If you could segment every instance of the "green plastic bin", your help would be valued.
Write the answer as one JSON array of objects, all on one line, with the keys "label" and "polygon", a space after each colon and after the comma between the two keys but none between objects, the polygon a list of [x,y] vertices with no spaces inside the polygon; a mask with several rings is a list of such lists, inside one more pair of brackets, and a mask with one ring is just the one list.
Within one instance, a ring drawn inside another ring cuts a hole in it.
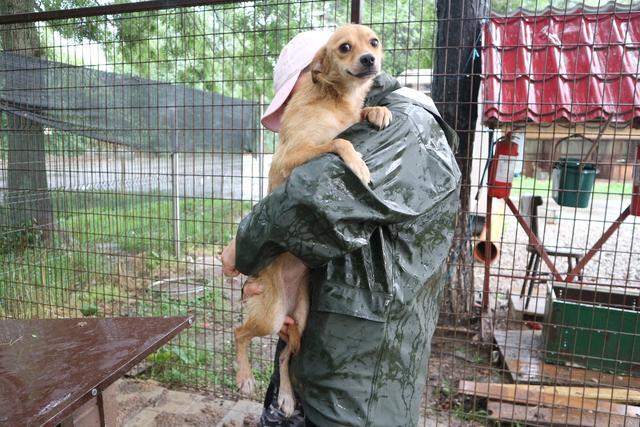
[{"label": "green plastic bin", "polygon": [[559,205],[570,207],[585,208],[589,206],[590,201],[597,173],[597,170],[593,164],[589,163],[582,163],[579,159],[563,158],[554,163],[552,172],[553,198]]},{"label": "green plastic bin", "polygon": [[616,291],[607,286],[602,288],[590,285],[553,282],[553,285],[547,285],[547,293],[543,331],[544,361],[553,364],[577,366],[622,375],[640,376],[640,300],[640,295],[637,290]]}]

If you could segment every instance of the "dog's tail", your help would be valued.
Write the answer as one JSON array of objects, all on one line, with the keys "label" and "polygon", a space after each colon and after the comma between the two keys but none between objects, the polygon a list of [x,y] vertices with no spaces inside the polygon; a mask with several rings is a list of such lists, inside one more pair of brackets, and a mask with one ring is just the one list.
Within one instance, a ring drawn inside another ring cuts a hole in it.
[{"label": "dog's tail", "polygon": [[292,354],[296,354],[299,351],[301,343],[301,336],[300,331],[298,325],[295,323],[288,326],[288,345],[290,350]]}]

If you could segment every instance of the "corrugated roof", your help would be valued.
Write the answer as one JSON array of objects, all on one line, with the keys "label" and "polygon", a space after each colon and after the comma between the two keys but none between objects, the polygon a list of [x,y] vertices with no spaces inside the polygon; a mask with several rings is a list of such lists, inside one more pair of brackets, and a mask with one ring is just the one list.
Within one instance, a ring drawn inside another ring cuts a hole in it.
[{"label": "corrugated roof", "polygon": [[632,123],[640,128],[640,10],[612,8],[594,13],[593,9],[570,10],[563,14],[556,10],[548,10],[534,16],[523,11],[511,16],[490,18],[483,28],[483,66],[484,88],[482,92],[485,125],[495,126],[501,123],[523,122],[546,123],[561,121],[575,123],[589,121],[606,120],[613,114],[612,121]]}]

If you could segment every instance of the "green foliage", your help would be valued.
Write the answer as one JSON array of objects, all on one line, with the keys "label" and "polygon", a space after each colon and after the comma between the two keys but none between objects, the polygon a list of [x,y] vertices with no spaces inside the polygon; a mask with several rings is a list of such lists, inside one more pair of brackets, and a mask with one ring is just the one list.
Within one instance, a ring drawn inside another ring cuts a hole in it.
[{"label": "green foliage", "polygon": [[[4,309],[16,317],[29,317],[33,306],[47,305],[100,313],[105,303],[121,303],[127,299],[126,291],[121,289],[119,265],[110,254],[96,251],[96,243],[116,244],[118,250],[130,255],[145,253],[138,257],[146,262],[142,271],[136,270],[135,275],[153,276],[155,271],[178,271],[180,262],[171,254],[172,223],[170,219],[171,206],[168,198],[159,196],[112,194],[84,192],[80,193],[53,193],[59,220],[58,231],[48,248],[40,247],[38,231],[27,226],[21,227],[14,233],[5,227],[0,228],[0,313],[3,309],[4,300],[12,301]],[[251,207],[248,203],[203,199],[185,199],[182,205],[183,231],[183,249],[211,253],[230,240],[238,218]],[[146,314],[187,314],[188,304],[180,305],[171,300],[154,300],[151,305],[143,303],[135,309]],[[201,310],[214,308],[225,311],[224,299],[206,294],[194,307]],[[0,218],[4,218],[8,208],[0,206]],[[69,249],[69,238],[73,243],[73,249]]]},{"label": "green foliage", "polygon": [[85,316],[92,316],[97,314],[98,312],[98,307],[94,304],[83,304],[80,309],[81,313]]},{"label": "green foliage", "polygon": [[465,406],[461,402],[455,405],[453,412],[455,416],[462,420],[484,424],[486,423],[489,414],[487,410],[482,408],[477,408],[475,404],[470,407]]},{"label": "green foliage", "polygon": [[188,345],[171,345],[165,346],[152,355],[147,359],[153,366],[151,376],[164,383],[183,386],[192,386],[218,383],[217,378],[218,375],[209,368],[213,364],[215,356],[213,352],[203,348],[197,348],[192,344]]},{"label": "green foliage", "polygon": [[[120,17],[106,17],[82,18],[80,25],[72,25],[75,21],[57,21],[47,24],[44,31],[47,45],[51,45],[53,31],[79,43],[97,43],[101,45],[114,71],[162,81],[181,82],[190,86],[238,98],[257,100],[263,94],[268,101],[272,96],[272,70],[280,50],[299,31],[308,29],[333,28],[348,21],[349,2],[319,2],[282,3],[274,2],[239,3],[164,11],[135,13]],[[435,28],[435,3],[415,0],[397,0],[393,2],[375,0],[365,5],[363,20],[378,32],[385,48],[385,69],[394,76],[410,68],[430,68]],[[39,6],[45,10],[88,6],[93,0],[39,0]],[[78,59],[59,51],[56,57],[72,64]]]},{"label": "green foliage", "polygon": [[363,21],[372,27],[380,36],[384,50],[384,69],[393,76],[397,76],[406,70],[431,68],[436,26],[435,1],[399,0],[392,2],[381,0],[373,0],[369,9],[365,8]]},{"label": "green foliage", "polygon": [[[271,73],[279,51],[287,40],[295,35],[296,31],[282,28],[284,23],[289,27],[313,28],[318,26],[319,21],[313,16],[331,16],[336,13],[333,4],[297,3],[287,4],[273,4],[266,2],[257,4],[243,3],[217,6],[213,8],[185,9],[175,13],[138,14],[131,18],[116,21],[118,54],[122,62],[137,75],[152,79],[183,82],[191,86],[243,99],[258,99],[260,95],[272,96]],[[335,24],[330,19],[323,21],[326,25]],[[116,72],[125,72],[130,70],[117,68]]]},{"label": "green foliage", "polygon": [[[32,224],[24,224],[22,225],[7,225],[0,227],[0,255],[11,253],[20,253],[30,247],[32,247],[40,243],[43,232]],[[6,208],[0,208],[0,213],[10,211]]]},{"label": "green foliage", "polygon": [[435,387],[434,388],[433,395],[437,398],[441,398],[448,399],[451,395],[452,397],[452,390],[449,382],[447,379],[443,379],[441,383]]},{"label": "green foliage", "polygon": [[[105,18],[100,15],[95,17],[85,17],[78,23],[72,25],[67,21],[56,21],[54,28],[64,37],[79,42],[85,40],[109,40],[111,35],[110,27],[104,25]],[[93,7],[98,5],[97,0],[35,0],[36,6],[39,10],[59,10],[88,7]],[[115,0],[111,3],[128,3],[128,0]]]},{"label": "green foliage", "polygon": [[[173,236],[172,201],[170,196],[160,194],[156,195],[106,195],[95,192],[94,197],[97,203],[101,204],[104,208],[85,211],[80,207],[73,207],[76,214],[58,219],[60,229],[72,234],[83,244],[109,243],[116,244],[119,249],[127,252],[136,253],[144,251],[150,254],[150,262],[153,263],[153,258],[164,259],[173,251]],[[248,203],[197,198],[183,198],[181,202],[181,241],[185,250],[214,245],[221,245],[230,240],[235,229],[235,221],[251,208]],[[83,204],[88,204],[86,199]]]}]

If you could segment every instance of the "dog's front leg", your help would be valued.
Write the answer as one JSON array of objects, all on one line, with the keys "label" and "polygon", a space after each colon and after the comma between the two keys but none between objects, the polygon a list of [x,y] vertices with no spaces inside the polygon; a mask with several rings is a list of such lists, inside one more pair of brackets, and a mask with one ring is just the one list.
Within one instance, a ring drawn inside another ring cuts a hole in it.
[{"label": "dog's front leg", "polygon": [[370,181],[370,172],[360,153],[356,151],[350,141],[341,138],[337,138],[332,141],[332,148],[331,152],[338,154],[349,168],[358,176],[363,183],[368,184]]},{"label": "dog's front leg", "polygon": [[[370,173],[368,168],[363,160],[361,155],[354,149],[352,144],[348,140],[337,138],[330,141],[302,146],[296,146],[296,150],[291,149],[280,161],[278,167],[279,175],[270,176],[270,184],[274,182],[274,188],[284,181],[295,168],[309,160],[326,153],[334,153],[340,156],[347,166],[367,185],[370,181]],[[275,170],[273,162],[271,168]]]}]

